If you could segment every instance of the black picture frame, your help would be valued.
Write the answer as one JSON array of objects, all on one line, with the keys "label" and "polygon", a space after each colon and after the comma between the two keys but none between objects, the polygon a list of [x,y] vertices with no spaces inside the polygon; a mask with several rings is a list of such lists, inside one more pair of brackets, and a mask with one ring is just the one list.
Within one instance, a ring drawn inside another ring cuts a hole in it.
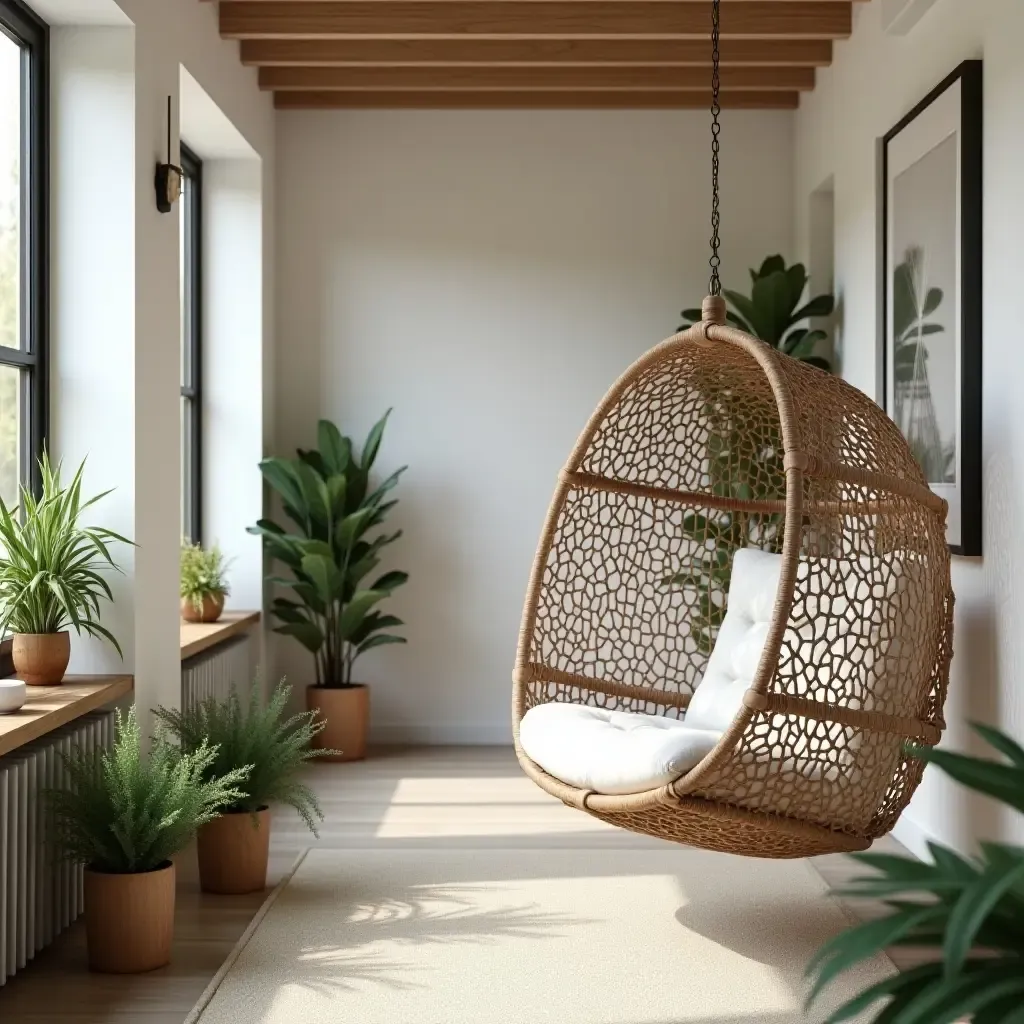
[{"label": "black picture frame", "polygon": [[959,372],[960,382],[959,411],[959,540],[949,544],[952,554],[977,557],[983,552],[982,357],[983,328],[982,292],[983,282],[983,61],[969,60],[962,63],[900,120],[881,140],[881,339],[881,403],[889,414],[889,316],[891,296],[889,180],[890,147],[895,139],[954,86],[960,86],[959,147],[960,233],[959,240]]}]

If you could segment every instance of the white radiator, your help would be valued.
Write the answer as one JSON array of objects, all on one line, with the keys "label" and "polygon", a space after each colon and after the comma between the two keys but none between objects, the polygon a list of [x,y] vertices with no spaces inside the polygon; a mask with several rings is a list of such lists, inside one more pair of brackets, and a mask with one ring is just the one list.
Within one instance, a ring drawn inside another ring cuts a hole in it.
[{"label": "white radiator", "polygon": [[228,696],[233,686],[242,694],[247,694],[253,683],[258,655],[256,638],[251,634],[246,634],[227,641],[197,655],[182,664],[182,682],[181,707],[188,708],[205,699],[212,697],[222,700]]},{"label": "white radiator", "polygon": [[90,752],[112,745],[116,719],[112,712],[95,712],[26,745],[0,759],[0,987],[77,918],[83,909],[83,868],[58,857],[47,839],[49,831],[43,791],[64,786],[67,777],[61,757],[70,755],[75,748]]}]

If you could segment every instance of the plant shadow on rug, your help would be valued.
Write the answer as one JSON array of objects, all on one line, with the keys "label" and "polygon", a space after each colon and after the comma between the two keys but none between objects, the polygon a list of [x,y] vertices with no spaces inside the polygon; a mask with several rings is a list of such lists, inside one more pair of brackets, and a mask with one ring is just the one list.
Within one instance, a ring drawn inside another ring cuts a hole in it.
[{"label": "plant shadow on rug", "polygon": [[805,967],[815,949],[848,924],[806,862],[751,862],[690,850],[393,850],[329,850],[312,849],[244,938],[185,1024],[237,1024],[242,1007],[247,1024],[504,1024],[734,1024],[817,1024],[853,993],[893,972],[884,957],[864,964],[859,975],[844,978],[810,1015],[804,1015]]}]

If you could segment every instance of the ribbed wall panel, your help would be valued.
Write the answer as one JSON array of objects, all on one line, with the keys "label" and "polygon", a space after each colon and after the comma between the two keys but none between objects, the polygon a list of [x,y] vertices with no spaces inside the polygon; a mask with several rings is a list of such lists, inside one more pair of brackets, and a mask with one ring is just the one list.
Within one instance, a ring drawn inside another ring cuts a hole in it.
[{"label": "ribbed wall panel", "polygon": [[244,634],[195,656],[182,664],[182,708],[188,708],[212,696],[221,700],[229,695],[233,686],[241,693],[247,693],[253,681],[256,667],[257,647],[253,637]]},{"label": "ribbed wall panel", "polygon": [[43,793],[47,790],[64,786],[67,782],[62,756],[68,756],[75,748],[90,752],[110,747],[114,739],[114,713],[97,711],[16,750],[0,760],[0,985],[23,967],[81,914],[83,907],[83,868],[56,856],[48,837],[49,830]]}]

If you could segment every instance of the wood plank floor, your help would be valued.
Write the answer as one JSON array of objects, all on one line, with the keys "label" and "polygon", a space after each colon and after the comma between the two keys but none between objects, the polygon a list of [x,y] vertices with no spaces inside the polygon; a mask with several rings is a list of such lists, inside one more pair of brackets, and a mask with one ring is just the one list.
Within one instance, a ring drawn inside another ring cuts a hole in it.
[{"label": "wood plank floor", "polygon": [[[622,832],[565,807],[533,786],[518,770],[511,750],[503,748],[429,748],[379,753],[361,765],[316,765],[308,775],[327,817],[318,841],[308,834],[291,811],[276,811],[273,823],[270,883],[276,883],[304,847],[404,849],[509,848],[620,848],[662,846],[659,841]],[[5,1024],[180,1024],[243,932],[265,897],[212,897],[199,893],[192,850],[179,861],[179,891],[174,961],[169,968],[144,976],[115,977],[90,974],[85,967],[84,930],[80,922],[0,991],[0,1020]],[[850,878],[852,862],[843,856],[815,858],[813,864],[831,885]],[[877,908],[850,904],[852,914],[869,917]],[[885,838],[875,848],[903,853],[897,842]],[[896,962],[900,967],[918,961],[911,952]]]}]

